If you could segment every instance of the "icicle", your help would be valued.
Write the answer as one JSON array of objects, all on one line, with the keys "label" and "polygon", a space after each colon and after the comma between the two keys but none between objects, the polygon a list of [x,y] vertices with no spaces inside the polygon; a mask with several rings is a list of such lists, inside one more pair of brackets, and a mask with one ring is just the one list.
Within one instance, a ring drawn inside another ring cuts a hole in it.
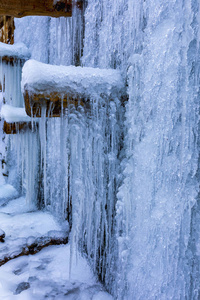
[{"label": "icicle", "polygon": [[43,180],[44,198],[44,204],[46,207],[47,203],[47,179],[46,174],[47,162],[46,149],[47,145],[46,140],[47,142],[46,129],[46,120],[47,122],[46,115],[46,105],[43,105],[41,108],[41,116],[39,124],[39,132],[41,147],[41,166],[40,166],[43,171]]}]

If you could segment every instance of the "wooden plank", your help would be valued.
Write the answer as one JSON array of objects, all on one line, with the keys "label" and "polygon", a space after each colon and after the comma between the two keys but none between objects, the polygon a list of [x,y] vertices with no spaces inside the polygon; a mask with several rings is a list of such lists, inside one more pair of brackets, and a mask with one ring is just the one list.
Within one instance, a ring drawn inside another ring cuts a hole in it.
[{"label": "wooden plank", "polygon": [[3,62],[7,63],[6,64],[10,63],[11,66],[15,66],[13,65],[18,63],[19,65],[20,63],[21,68],[22,68],[26,60],[23,58],[14,57],[10,56],[2,56],[4,57],[0,58],[2,61]]},{"label": "wooden plank", "polygon": [[1,16],[0,19],[0,42],[2,42],[8,44],[14,44],[14,31],[15,27],[14,22],[14,17],[6,16]]},{"label": "wooden plank", "polygon": [[32,15],[43,16],[60,17],[62,16],[67,17],[71,17],[72,15],[72,0],[17,0],[0,0],[0,16],[5,16],[3,15],[19,18],[26,16],[34,16]]},{"label": "wooden plank", "polygon": [[[18,132],[25,131],[28,129],[32,129],[32,125],[31,122],[17,122],[9,123],[5,121],[4,122],[3,131],[7,134],[17,134]],[[35,124],[34,126],[36,126]]]},{"label": "wooden plank", "polygon": [[26,90],[24,94],[25,105],[25,109],[28,116],[33,116],[38,118],[41,117],[41,109],[44,105],[46,108],[46,116],[53,117],[60,117],[62,113],[62,108],[65,109],[70,105],[72,104],[76,106],[80,105],[84,107],[85,103],[84,99],[78,99],[70,97],[67,96],[69,95],[61,95],[58,93],[42,94],[44,93],[33,94],[29,94]]}]

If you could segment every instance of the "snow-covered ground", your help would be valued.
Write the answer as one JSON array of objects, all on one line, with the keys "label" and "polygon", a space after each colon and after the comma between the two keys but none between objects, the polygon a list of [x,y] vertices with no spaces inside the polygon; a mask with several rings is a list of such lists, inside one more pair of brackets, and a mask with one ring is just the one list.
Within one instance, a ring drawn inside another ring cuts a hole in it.
[{"label": "snow-covered ground", "polygon": [[[0,300],[11,300],[15,299],[22,300],[29,300],[55,299],[60,300],[64,299],[79,300],[109,300],[113,299],[109,294],[104,291],[102,286],[95,278],[86,260],[77,253],[72,256],[69,245],[59,245],[55,246],[49,246],[38,253],[33,255],[19,257],[11,260],[0,267]],[[53,237],[62,232],[66,234],[68,229],[66,225],[58,223],[49,212],[36,211],[34,207],[25,202],[25,198],[21,197],[10,201],[6,205],[0,206],[0,228],[4,231],[6,235],[4,243],[0,243],[0,260],[7,255],[11,257],[18,254],[27,244],[32,243],[39,238]]]},{"label": "snow-covered ground", "polygon": [[0,205],[1,205],[10,199],[14,198],[18,196],[18,192],[17,191],[13,186],[9,184],[5,184],[3,176],[0,176],[1,177],[0,180]]},{"label": "snow-covered ground", "polygon": [[47,212],[37,211],[35,207],[26,202],[25,197],[22,197],[8,202],[7,205],[0,206],[0,229],[4,231],[6,235],[5,238],[5,243],[0,243],[0,262],[7,257],[12,258],[18,255],[26,250],[26,247],[38,242],[42,245],[46,244],[51,239],[57,236],[62,237],[68,235],[68,230],[67,225],[65,228],[57,222],[51,214]]},{"label": "snow-covered ground", "polygon": [[69,245],[62,245],[60,246],[51,246],[32,256],[20,257],[9,262],[0,268],[0,295],[2,300],[30,300],[35,299],[39,300],[44,299],[53,299],[60,300],[64,299],[75,300],[110,300],[114,299],[110,295],[103,291],[102,287],[95,279],[85,259],[79,256],[73,259],[71,275],[69,279],[70,257],[70,249]]}]

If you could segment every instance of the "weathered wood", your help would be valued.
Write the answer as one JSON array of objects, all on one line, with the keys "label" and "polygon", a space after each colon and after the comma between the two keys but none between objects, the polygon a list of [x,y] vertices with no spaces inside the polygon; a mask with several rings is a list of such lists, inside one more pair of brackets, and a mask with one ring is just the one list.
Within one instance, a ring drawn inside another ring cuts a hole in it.
[{"label": "weathered wood", "polygon": [[71,17],[72,13],[72,0],[26,0],[28,1],[20,0],[0,0],[0,15],[3,16],[5,15],[14,17],[19,18],[26,16],[30,16],[34,15],[43,16],[60,17],[63,16],[67,17]]},{"label": "weathered wood", "polygon": [[60,117],[62,113],[62,109],[66,109],[69,105],[73,104],[75,106],[81,105],[83,106],[85,102],[83,99],[75,99],[66,95],[63,96],[58,93],[42,94],[43,93],[33,94],[29,94],[26,90],[24,94],[25,105],[25,109],[28,116],[41,117],[41,109],[42,107],[46,107],[46,116],[53,117]]},{"label": "weathered wood", "polygon": [[[19,132],[26,131],[28,129],[32,129],[32,126],[31,122],[17,122],[9,123],[5,121],[4,122],[3,131],[7,134],[17,134]],[[36,126],[35,124],[34,126]]]},{"label": "weathered wood", "polygon": [[12,66],[17,63],[20,64],[20,65],[22,68],[25,62],[25,59],[16,57],[8,56],[4,56],[2,57],[1,58],[2,62],[6,62],[6,64],[10,64]]},{"label": "weathered wood", "polygon": [[0,42],[2,42],[8,44],[14,44],[14,31],[15,27],[14,22],[14,17],[8,16],[1,16],[0,19]]}]

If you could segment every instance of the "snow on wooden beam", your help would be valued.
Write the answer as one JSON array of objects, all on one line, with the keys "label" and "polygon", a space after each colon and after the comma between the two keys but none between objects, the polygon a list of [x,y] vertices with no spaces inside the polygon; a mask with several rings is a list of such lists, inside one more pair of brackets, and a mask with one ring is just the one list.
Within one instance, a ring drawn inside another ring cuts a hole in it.
[{"label": "snow on wooden beam", "polygon": [[62,113],[62,110],[65,110],[71,103],[75,106],[82,105],[83,107],[84,103],[84,99],[79,99],[69,98],[65,93],[65,95],[57,93],[30,93],[26,90],[24,93],[25,108],[28,116],[33,116],[39,118],[42,116],[42,110],[43,106],[46,111],[46,117],[60,117]]},{"label": "snow on wooden beam", "polygon": [[80,105],[85,105],[87,101],[107,99],[106,101],[121,97],[125,94],[124,85],[120,72],[116,70],[69,66],[60,66],[44,64],[33,60],[29,60],[24,64],[22,75],[22,91],[24,96],[26,112],[30,117],[32,115],[37,117],[41,117],[41,109],[46,106],[47,110],[47,116],[50,110],[50,116],[56,117],[61,116],[62,106],[64,110],[69,104]]},{"label": "snow on wooden beam", "polygon": [[1,61],[9,62],[13,63],[15,61],[20,61],[25,62],[25,60],[29,59],[31,54],[30,53],[27,47],[22,43],[17,43],[13,45],[11,45],[0,42],[0,57]]},{"label": "snow on wooden beam", "polygon": [[4,122],[3,129],[4,133],[9,134],[17,134],[19,132],[26,131],[28,129],[32,129],[32,123],[30,122],[19,122],[7,123],[5,120]]},{"label": "snow on wooden beam", "polygon": [[[5,104],[7,105],[3,105],[1,111],[1,118],[4,119],[4,123],[3,130],[6,134],[15,134],[21,131],[25,131],[28,129],[33,129],[31,119],[26,113],[24,108],[15,107],[10,105]],[[35,121],[33,125],[35,128]]]},{"label": "snow on wooden beam", "polygon": [[63,16],[67,17],[71,17],[72,13],[72,0],[26,0],[28,1],[20,0],[0,0],[0,15],[3,16],[5,15],[14,17],[19,18],[27,16],[34,16],[32,15],[44,16],[59,17]]}]

